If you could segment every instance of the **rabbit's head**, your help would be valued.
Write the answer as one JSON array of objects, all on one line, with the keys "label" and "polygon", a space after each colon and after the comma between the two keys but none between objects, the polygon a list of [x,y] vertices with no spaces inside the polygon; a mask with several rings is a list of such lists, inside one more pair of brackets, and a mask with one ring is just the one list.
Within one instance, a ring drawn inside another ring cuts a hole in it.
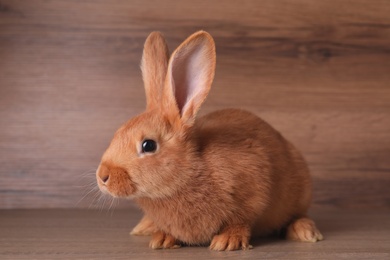
[{"label": "rabbit's head", "polygon": [[145,112],[131,119],[117,130],[111,143],[103,156],[100,164],[96,173],[98,184],[101,190],[115,197],[136,198],[146,197],[151,198],[165,198],[171,196],[182,186],[190,182],[200,165],[194,157],[197,153],[196,146],[191,137],[194,133],[193,127],[197,112],[207,96],[213,80],[215,68],[215,46],[212,37],[204,31],[199,31],[188,38],[175,50],[170,59],[168,48],[162,35],[157,32],[151,33],[145,42],[141,66],[145,89],[147,106]]}]

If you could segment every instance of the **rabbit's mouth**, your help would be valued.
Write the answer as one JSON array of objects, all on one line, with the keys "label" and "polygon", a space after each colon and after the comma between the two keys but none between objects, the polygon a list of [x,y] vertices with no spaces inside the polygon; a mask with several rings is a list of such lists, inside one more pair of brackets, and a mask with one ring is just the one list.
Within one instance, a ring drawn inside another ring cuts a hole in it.
[{"label": "rabbit's mouth", "polygon": [[106,184],[102,182],[98,177],[97,179],[97,183],[99,188],[102,193],[110,195],[110,193],[107,188]]}]

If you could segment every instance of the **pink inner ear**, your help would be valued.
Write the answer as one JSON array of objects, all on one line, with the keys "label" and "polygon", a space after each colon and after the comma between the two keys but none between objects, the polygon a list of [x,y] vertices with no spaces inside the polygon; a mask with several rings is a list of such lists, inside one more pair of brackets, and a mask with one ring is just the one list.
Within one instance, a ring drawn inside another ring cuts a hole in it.
[{"label": "pink inner ear", "polygon": [[176,101],[181,114],[183,114],[183,112],[187,107],[190,103],[191,99],[196,96],[197,92],[199,92],[201,88],[203,88],[206,80],[204,71],[205,69],[205,58],[202,52],[203,50],[200,45],[195,48],[191,48],[189,51],[177,53],[175,60],[172,65],[173,84]]}]

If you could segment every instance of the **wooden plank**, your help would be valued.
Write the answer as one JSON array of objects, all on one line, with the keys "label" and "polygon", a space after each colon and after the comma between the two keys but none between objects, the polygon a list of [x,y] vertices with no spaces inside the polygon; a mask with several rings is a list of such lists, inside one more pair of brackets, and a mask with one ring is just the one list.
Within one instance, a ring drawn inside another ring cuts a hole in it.
[{"label": "wooden plank", "polygon": [[314,211],[312,215],[325,237],[323,241],[316,243],[309,243],[293,242],[274,237],[268,238],[253,239],[251,243],[255,248],[247,251],[221,252],[214,252],[205,247],[184,247],[173,250],[153,250],[148,248],[149,237],[138,237],[130,236],[129,232],[141,217],[140,211],[133,210],[97,211],[75,210],[0,210],[0,259],[7,259],[170,259],[211,259],[225,257],[233,259],[337,259],[341,258],[362,259],[390,259],[390,250],[388,246],[390,242],[389,230],[390,226],[389,211],[328,210]]},{"label": "wooden plank", "polygon": [[97,166],[101,155],[117,127],[125,121],[143,110],[144,100],[139,64],[144,40],[151,30],[160,30],[165,33],[171,50],[190,34],[199,29],[205,29],[215,37],[218,55],[217,72],[212,91],[201,113],[227,107],[238,107],[251,110],[271,123],[303,151],[313,172],[315,186],[314,201],[316,206],[363,207],[389,207],[390,159],[390,5],[388,1],[253,1],[243,3],[207,1],[163,1],[45,1],[41,0],[21,1],[1,0],[0,5],[0,150],[0,208],[71,207],[98,207],[92,196],[78,202],[89,189],[84,186],[94,182],[93,174],[83,177],[84,172],[92,173]]}]

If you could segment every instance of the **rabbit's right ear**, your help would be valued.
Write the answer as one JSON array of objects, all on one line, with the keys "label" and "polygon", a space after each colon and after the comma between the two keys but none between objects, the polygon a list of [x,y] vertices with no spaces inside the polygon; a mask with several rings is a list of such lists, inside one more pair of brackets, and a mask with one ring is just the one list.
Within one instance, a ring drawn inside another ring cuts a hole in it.
[{"label": "rabbit's right ear", "polygon": [[156,107],[160,104],[161,100],[161,95],[164,84],[169,58],[169,52],[168,47],[165,40],[163,36],[160,32],[152,32],[145,41],[142,59],[141,64],[142,75],[144,83],[146,97],[147,107],[148,110],[152,109]]},{"label": "rabbit's right ear", "polygon": [[162,104],[163,110],[174,118],[178,118],[183,125],[188,126],[193,126],[196,115],[209,92],[214,76],[216,60],[215,45],[214,41],[210,34],[204,31],[198,31],[186,39],[173,53],[169,61],[166,79],[166,83],[163,91]]}]

